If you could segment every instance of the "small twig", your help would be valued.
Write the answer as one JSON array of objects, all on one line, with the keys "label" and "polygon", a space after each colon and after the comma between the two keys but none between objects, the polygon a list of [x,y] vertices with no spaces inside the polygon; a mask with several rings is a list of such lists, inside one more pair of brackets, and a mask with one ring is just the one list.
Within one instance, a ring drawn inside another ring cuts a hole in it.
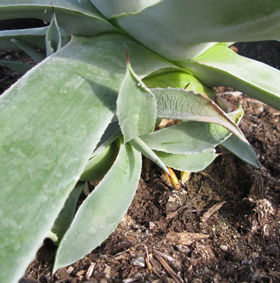
[{"label": "small twig", "polygon": [[205,223],[203,222],[205,222],[216,212],[224,205],[225,201],[222,202],[217,204],[216,204],[210,208],[207,212],[204,213],[201,218],[201,222]]},{"label": "small twig", "polygon": [[173,279],[176,283],[182,283],[184,282],[182,278],[174,271],[164,259],[156,254],[155,255],[156,259],[160,262],[163,267],[167,272]]},{"label": "small twig", "polygon": [[96,265],[96,263],[92,262],[91,263],[85,275],[86,280],[90,280],[91,277],[93,272]]},{"label": "small twig", "polygon": [[178,262],[179,261],[170,256],[156,250],[153,250],[153,254],[160,256],[164,258],[171,263],[178,269],[182,268],[181,267],[181,264]]},{"label": "small twig", "polygon": [[145,261],[147,266],[150,271],[153,269],[153,268],[150,262],[150,257],[147,246],[144,244],[138,244],[140,245],[136,245],[135,248],[138,248],[139,246],[143,246],[145,250],[146,254],[146,256]]}]

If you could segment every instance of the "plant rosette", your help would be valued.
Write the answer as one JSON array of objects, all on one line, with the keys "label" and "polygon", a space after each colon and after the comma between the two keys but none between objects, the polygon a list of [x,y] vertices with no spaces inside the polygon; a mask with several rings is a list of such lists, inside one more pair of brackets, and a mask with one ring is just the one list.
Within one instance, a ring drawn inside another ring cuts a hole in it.
[{"label": "plant rosette", "polygon": [[[25,74],[0,97],[1,156],[0,227],[0,264],[3,282],[17,282],[50,232],[58,245],[54,267],[54,271],[80,259],[99,245],[111,234],[126,212],[135,194],[140,176],[142,162],[141,154],[149,158],[169,174],[167,166],[185,172],[196,172],[202,170],[216,158],[215,147],[221,145],[252,166],[260,167],[256,154],[237,125],[244,114],[241,106],[232,112],[224,101],[215,95],[214,86],[230,86],[280,110],[280,88],[279,71],[262,63],[239,56],[228,47],[232,42],[243,41],[280,40],[279,18],[280,6],[277,1],[253,1],[229,0],[224,2],[196,0],[146,0],[138,1],[80,0],[3,0],[0,4],[0,20],[35,18],[50,23],[45,27],[0,31],[0,49],[22,49],[34,59],[36,65],[24,65],[14,62],[0,61],[5,65]],[[99,183],[75,212],[77,201],[87,181],[102,179]],[[174,119],[182,122],[155,132],[155,126],[162,119]]]}]

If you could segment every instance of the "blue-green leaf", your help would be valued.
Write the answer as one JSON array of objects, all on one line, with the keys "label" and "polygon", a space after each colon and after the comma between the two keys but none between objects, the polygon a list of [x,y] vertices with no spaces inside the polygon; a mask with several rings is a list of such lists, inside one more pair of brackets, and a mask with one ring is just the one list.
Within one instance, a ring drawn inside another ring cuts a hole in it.
[{"label": "blue-green leaf", "polygon": [[[236,0],[217,1],[217,0],[164,0],[160,1],[152,1],[152,5],[144,9],[130,13],[124,6],[122,15],[119,10],[112,19],[138,41],[164,57],[172,61],[184,62],[201,54],[214,44],[211,42],[259,41],[263,40],[280,39],[280,27],[279,23],[280,9],[279,2],[274,0],[256,0],[252,1]],[[109,0],[103,0],[102,2],[113,2]],[[104,15],[107,11],[100,10]]]},{"label": "blue-green leaf", "polygon": [[45,54],[41,52],[36,50],[34,46],[24,41],[15,39],[11,39],[11,43],[12,42],[18,46],[18,47],[24,51],[37,63],[41,62],[46,56]]},{"label": "blue-green leaf", "polygon": [[89,0],[78,1],[76,0],[7,0],[1,0],[0,5],[1,12],[0,16],[0,20],[19,18],[35,18],[50,22],[52,17],[52,11],[53,7],[55,10],[59,26],[69,33],[78,36],[92,36],[103,33],[120,33],[120,31],[107,21],[97,9],[91,4]]},{"label": "blue-green leaf", "polygon": [[62,38],[59,27],[57,22],[55,12],[53,8],[52,19],[49,26],[47,31],[45,40],[46,46],[46,55],[49,56],[59,50],[62,46]]},{"label": "blue-green leaf", "polygon": [[92,181],[103,177],[108,171],[112,165],[118,153],[118,149],[116,145],[113,143],[109,144],[104,150],[97,155],[91,158],[88,162],[80,178],[81,180],[86,181]]}]

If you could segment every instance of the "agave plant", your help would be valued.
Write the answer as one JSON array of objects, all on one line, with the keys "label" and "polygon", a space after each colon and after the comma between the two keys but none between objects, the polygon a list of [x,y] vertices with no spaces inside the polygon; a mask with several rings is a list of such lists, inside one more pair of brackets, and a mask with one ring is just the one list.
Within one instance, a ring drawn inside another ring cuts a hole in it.
[{"label": "agave plant", "polygon": [[[12,62],[1,62],[11,67],[18,68],[27,73],[2,95],[0,101],[1,154],[0,229],[0,264],[3,282],[15,282],[19,280],[45,238],[51,230],[58,244],[54,270],[77,261],[104,241],[122,219],[133,199],[140,176],[142,159],[141,152],[168,173],[167,166],[183,171],[194,172],[202,170],[216,158],[214,147],[221,145],[251,165],[260,167],[257,156],[237,125],[244,114],[241,107],[231,112],[222,100],[216,96],[215,86],[230,86],[280,110],[280,71],[261,63],[239,56],[228,47],[232,42],[280,39],[280,4],[276,1],[250,1],[156,0],[125,1],[95,0],[1,0],[0,5],[0,20],[31,18],[40,19],[49,23],[47,27],[16,30],[4,30],[0,32],[0,49],[23,49],[37,62],[36,66],[18,65]],[[102,179],[74,214],[76,203],[86,181]],[[163,118],[180,120],[182,123],[154,132],[155,125]]]}]

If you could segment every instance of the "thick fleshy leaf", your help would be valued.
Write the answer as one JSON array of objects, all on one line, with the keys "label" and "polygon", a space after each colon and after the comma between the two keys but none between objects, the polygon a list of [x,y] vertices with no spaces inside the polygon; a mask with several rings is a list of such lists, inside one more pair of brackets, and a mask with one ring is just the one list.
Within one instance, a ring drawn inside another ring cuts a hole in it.
[{"label": "thick fleshy leaf", "polygon": [[123,0],[113,1],[101,0],[103,1],[95,0],[91,0],[91,1],[98,10],[107,18],[111,18],[111,17],[119,14],[128,13],[133,13],[138,12],[142,10],[147,7],[151,6],[161,1],[162,0],[143,0],[139,1]]},{"label": "thick fleshy leaf", "polygon": [[128,142],[132,145],[133,145],[134,148],[141,152],[141,153],[152,161],[168,174],[169,174],[169,172],[165,165],[160,159],[154,152],[141,138],[137,137],[133,139]]},{"label": "thick fleshy leaf", "polygon": [[250,145],[239,140],[236,136],[233,135],[230,137],[224,142],[220,145],[232,153],[245,162],[257,168],[260,168],[261,166],[260,162],[258,161],[258,157],[256,153],[252,147]]},{"label": "thick fleshy leaf", "polygon": [[0,5],[1,12],[0,16],[0,20],[19,18],[35,18],[50,22],[52,17],[52,8],[54,8],[57,17],[58,25],[65,29],[68,33],[79,36],[92,36],[107,32],[119,33],[120,31],[107,21],[91,3],[90,0],[83,0],[79,1],[75,0],[1,0]]},{"label": "thick fleshy leaf", "polygon": [[216,86],[224,86],[222,85],[230,86],[247,94],[259,100],[264,102],[277,109],[280,110],[280,71],[263,63],[243,57],[237,54],[232,50],[223,44],[217,44],[202,55],[184,64],[187,69],[189,70],[199,79],[205,84],[211,87]]},{"label": "thick fleshy leaf", "polygon": [[[200,122],[196,122],[193,121],[179,124],[156,131],[151,134],[141,136],[141,139],[152,149],[175,154],[181,154],[198,153],[213,148],[227,139],[231,135],[230,131],[219,125],[210,123]],[[237,111],[230,113],[229,116],[234,121],[240,118],[243,114],[243,110],[240,106]]]},{"label": "thick fleshy leaf", "polygon": [[0,169],[0,181],[2,188],[0,195],[0,225],[1,229],[0,238],[0,268],[6,272],[1,275],[4,282],[16,282],[23,274],[54,222],[66,199],[78,180],[92,152],[95,148],[115,113],[117,94],[125,75],[126,49],[130,52],[131,61],[137,66],[137,73],[144,77],[161,68],[173,66],[171,64],[136,42],[125,36],[111,34],[92,38],[73,38],[71,43],[30,70],[27,74],[0,97],[0,145],[0,154],[1,158]]},{"label": "thick fleshy leaf", "polygon": [[147,133],[151,133],[154,129],[156,121],[156,100],[153,94],[149,90],[141,81],[134,72],[128,59],[127,60],[127,69],[126,74],[120,89],[117,101],[117,114],[121,130],[124,137],[124,142],[128,142],[130,140],[139,136]]},{"label": "thick fleshy leaf", "polygon": [[201,94],[188,91],[181,89],[172,88],[168,88],[164,89],[157,88],[155,89],[150,89],[156,98],[158,107],[158,117],[161,118],[175,119],[185,121],[190,121],[207,122],[221,125],[233,133],[246,143],[247,141],[242,132],[230,117],[216,104],[212,100]]},{"label": "thick fleshy leaf", "polygon": [[[186,61],[201,54],[212,45],[208,42],[226,42],[249,41],[257,41],[273,39],[280,39],[280,27],[279,23],[280,11],[280,6],[278,1],[272,0],[265,1],[261,0],[250,1],[236,0],[218,1],[214,0],[175,0],[164,0],[144,9],[137,13],[125,13],[112,19],[125,30],[136,39],[143,44],[171,61]],[[107,13],[100,8],[100,10],[103,14]]]},{"label": "thick fleshy leaf", "polygon": [[57,242],[59,242],[69,227],[74,217],[78,200],[84,188],[85,184],[85,182],[78,182],[74,189],[73,190],[69,195],[62,210],[60,212],[51,230],[55,235],[57,239]]},{"label": "thick fleshy leaf", "polygon": [[155,155],[156,153],[162,161],[168,166],[181,171],[193,172],[197,172],[205,169],[208,165],[212,163],[214,159],[218,156],[213,149],[211,149],[201,153],[187,154],[174,154],[157,151],[155,151]]},{"label": "thick fleshy leaf", "polygon": [[112,233],[127,211],[134,197],[139,181],[141,170],[141,154],[128,143],[121,145],[119,154],[114,164],[108,173],[99,184],[87,198],[80,207],[69,229],[66,233],[61,242],[58,249],[55,263],[54,270],[72,263],[83,257],[99,245]]}]

